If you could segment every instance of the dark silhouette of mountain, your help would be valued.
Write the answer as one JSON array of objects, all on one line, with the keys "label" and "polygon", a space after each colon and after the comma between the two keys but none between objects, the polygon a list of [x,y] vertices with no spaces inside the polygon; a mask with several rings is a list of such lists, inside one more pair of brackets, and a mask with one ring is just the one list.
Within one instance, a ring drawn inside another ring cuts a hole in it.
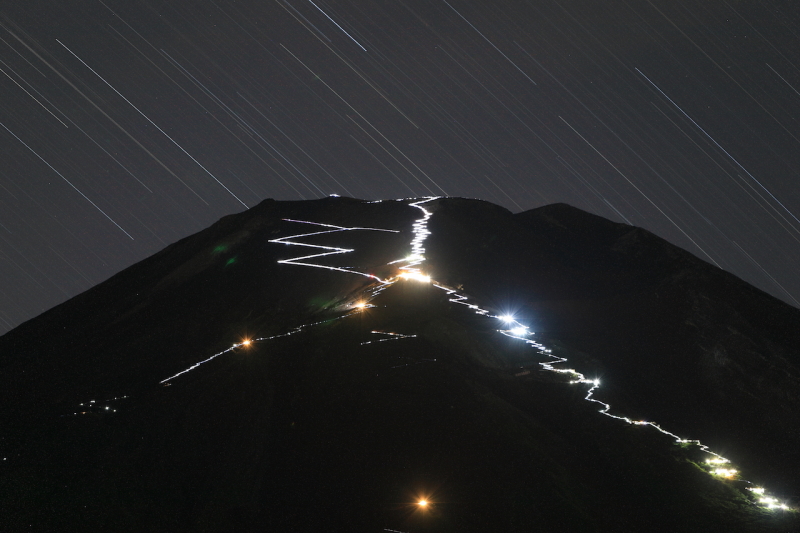
[{"label": "dark silhouette of mountain", "polygon": [[[0,524],[3,530],[98,531],[800,531],[800,409],[800,312],[646,231],[557,204],[516,214],[486,202],[454,198],[368,202],[345,197],[295,202],[266,201],[179,242],[0,337]],[[611,404],[609,414],[630,417],[628,422],[597,413],[604,405],[585,399],[596,378],[601,381],[591,398]],[[425,229],[425,261],[404,260]],[[652,421],[682,439],[699,439],[703,445],[682,441],[638,420]],[[716,468],[737,469],[736,475],[714,474]],[[707,464],[722,455],[732,463]],[[775,496],[774,509],[759,500]],[[574,368],[579,374],[549,370]]]}]

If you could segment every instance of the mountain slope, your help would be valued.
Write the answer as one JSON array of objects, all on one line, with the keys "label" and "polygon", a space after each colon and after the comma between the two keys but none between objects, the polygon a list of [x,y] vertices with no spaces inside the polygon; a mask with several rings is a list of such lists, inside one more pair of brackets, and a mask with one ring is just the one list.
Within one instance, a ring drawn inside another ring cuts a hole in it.
[{"label": "mountain slope", "polygon": [[[764,509],[741,481],[709,475],[706,451],[647,428],[597,414],[598,404],[584,401],[589,385],[572,383],[574,375],[543,370],[547,349],[570,358],[569,365],[604,384],[594,393],[622,413],[655,421],[685,437],[699,438],[777,494],[796,495],[797,435],[771,418],[788,421],[797,400],[798,360],[794,346],[797,311],[640,229],[613,223],[561,204],[514,215],[485,201],[454,199],[370,203],[341,197],[305,202],[266,202],[179,242],[0,338],[1,390],[3,439],[0,508],[10,531],[32,523],[49,530],[168,531],[622,531],[784,531],[800,525],[795,512]],[[517,321],[538,334],[515,333],[496,316],[513,310]],[[402,258],[424,246],[426,261]],[[417,267],[442,286],[421,281]],[[414,503],[423,496],[432,502],[424,509]]]}]

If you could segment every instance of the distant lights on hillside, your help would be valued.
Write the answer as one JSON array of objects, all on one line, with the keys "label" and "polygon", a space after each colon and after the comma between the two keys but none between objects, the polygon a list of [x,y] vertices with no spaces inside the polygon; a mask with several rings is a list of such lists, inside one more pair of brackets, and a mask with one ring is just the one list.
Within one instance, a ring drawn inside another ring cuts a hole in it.
[{"label": "distant lights on hillside", "polygon": [[738,471],[734,469],[718,468],[713,470],[713,474],[724,478],[731,479],[735,477]]},{"label": "distant lights on hillside", "polygon": [[[553,366],[567,363],[567,358],[553,355],[551,350],[530,338],[534,334],[512,314],[492,315],[488,311],[468,302],[466,296],[458,294],[458,290],[433,282],[430,276],[422,273],[419,267],[425,260],[423,243],[430,233],[427,229],[427,222],[432,214],[421,205],[435,199],[431,197],[408,204],[423,211],[423,216],[414,222],[412,230],[414,235],[411,245],[412,252],[403,259],[392,261],[388,265],[403,262],[399,274],[394,278],[385,281],[376,276],[349,268],[317,264],[308,260],[348,253],[355,250],[331,246],[325,246],[296,241],[308,237],[355,230],[399,233],[397,230],[355,227],[345,227],[314,222],[285,219],[284,221],[319,226],[324,230],[274,239],[269,242],[316,249],[314,254],[278,261],[282,264],[312,267],[361,275],[374,279],[381,285],[377,288],[368,289],[370,299],[400,279],[429,283],[446,292],[451,302],[463,305],[478,314],[498,319],[505,324],[505,328],[496,330],[501,334],[521,340],[538,350],[540,354],[550,357],[549,361],[538,363],[544,370],[569,376],[572,383],[590,385],[584,400],[600,405],[600,414],[634,425],[649,426],[670,437],[680,444],[694,444],[712,456],[706,460],[707,472],[711,475],[730,480],[736,479],[739,472],[733,468],[723,467],[730,461],[713,452],[698,440],[685,439],[660,427],[657,423],[630,418],[610,413],[611,405],[592,397],[601,384],[599,379],[589,379],[575,369]],[[357,312],[374,306],[362,299],[349,303],[350,312],[336,318],[303,325],[285,333],[255,340],[265,341],[298,333],[305,328],[351,316]],[[766,494],[762,487],[747,489],[757,496],[755,502],[769,509],[788,509],[787,505]],[[161,384],[168,385],[171,380],[238,347],[250,345],[253,341],[247,339],[161,381]],[[373,334],[383,335],[383,338],[362,342],[362,346],[378,343],[416,338],[416,335],[382,331],[372,331]],[[419,359],[412,357],[394,356],[404,361],[388,369],[399,369],[436,361],[436,359]],[[419,494],[413,505],[422,511],[431,505],[430,499]]]}]

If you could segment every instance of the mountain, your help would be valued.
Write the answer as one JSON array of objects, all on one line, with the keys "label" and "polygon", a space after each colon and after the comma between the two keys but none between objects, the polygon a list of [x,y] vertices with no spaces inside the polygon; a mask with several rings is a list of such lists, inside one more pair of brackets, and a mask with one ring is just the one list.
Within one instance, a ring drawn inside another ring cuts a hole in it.
[{"label": "mountain", "polygon": [[0,337],[0,513],[3,530],[95,531],[800,531],[800,367],[800,312],[642,229],[609,221],[561,203],[515,214],[484,201],[452,198],[367,201],[334,197],[311,201],[265,202],[186,238]]}]

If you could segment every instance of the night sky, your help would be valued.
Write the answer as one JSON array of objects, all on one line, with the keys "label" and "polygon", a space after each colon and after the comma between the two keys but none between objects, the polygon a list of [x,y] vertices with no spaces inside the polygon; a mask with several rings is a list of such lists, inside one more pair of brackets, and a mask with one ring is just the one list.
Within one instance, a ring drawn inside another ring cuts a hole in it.
[{"label": "night sky", "polygon": [[576,0],[558,1],[401,0],[369,2],[354,0],[6,1],[0,16],[0,334],[83,291],[171,243],[266,198],[295,201],[335,194],[372,199],[446,194],[485,199],[516,212],[562,201],[611,219],[643,227],[796,306],[800,297],[800,281],[794,266],[800,262],[800,69],[800,12],[793,1]]}]

